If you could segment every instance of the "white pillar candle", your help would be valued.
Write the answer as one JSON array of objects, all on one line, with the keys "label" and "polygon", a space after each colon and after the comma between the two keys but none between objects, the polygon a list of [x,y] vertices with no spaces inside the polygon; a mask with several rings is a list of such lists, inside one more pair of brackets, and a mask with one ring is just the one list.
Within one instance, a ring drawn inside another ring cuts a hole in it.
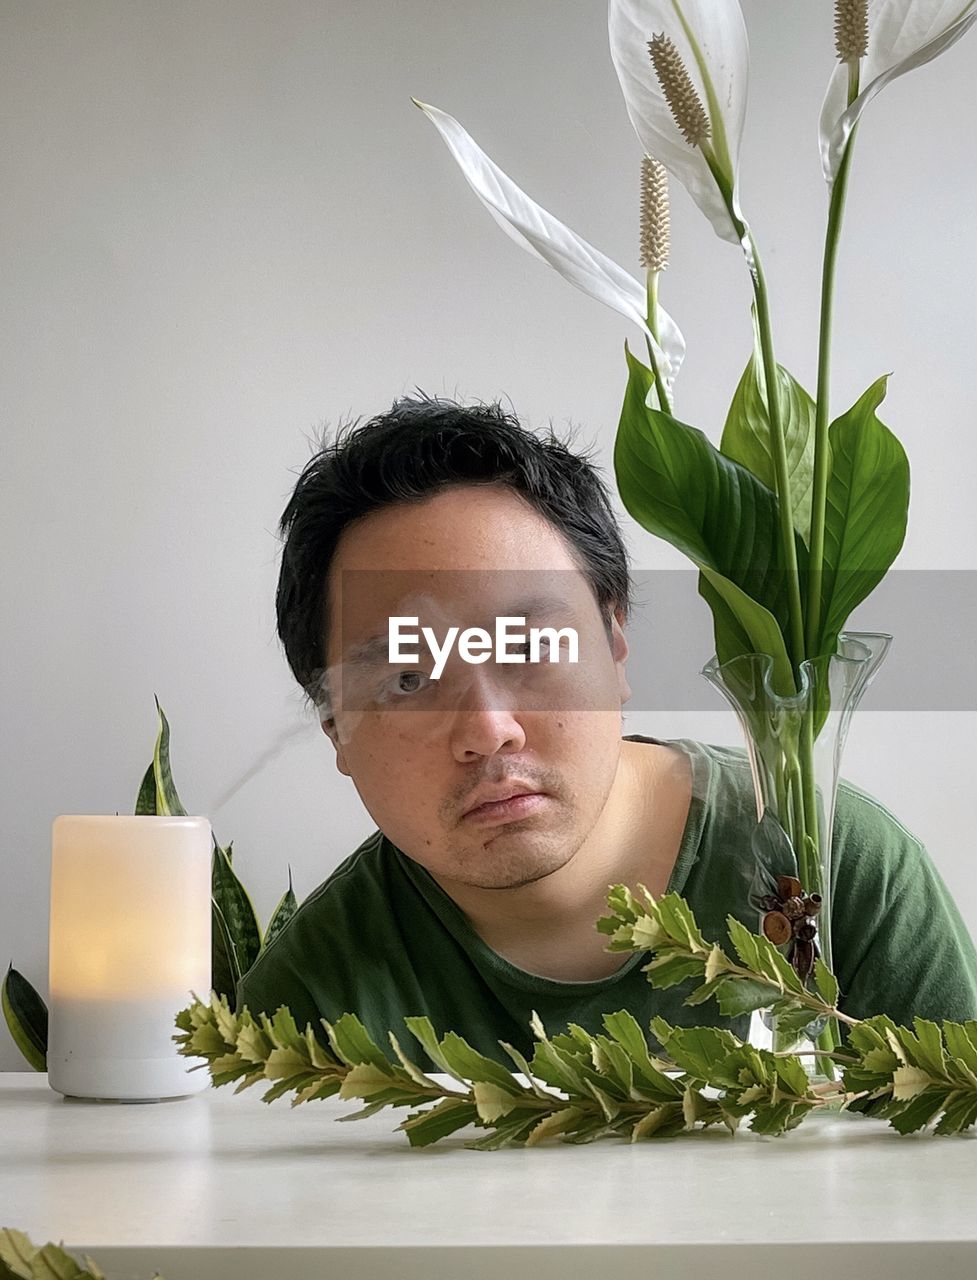
[{"label": "white pillar candle", "polygon": [[49,1007],[48,1078],[52,1089],[67,1096],[113,1100],[154,1100],[197,1093],[211,1082],[206,1067],[190,1071],[204,1059],[181,1057],[171,1037],[178,1034],[174,1016],[193,1001],[192,991],[206,1001],[211,988],[211,828],[206,818],[173,816],[68,816],[60,816],[53,823],[49,963]]}]

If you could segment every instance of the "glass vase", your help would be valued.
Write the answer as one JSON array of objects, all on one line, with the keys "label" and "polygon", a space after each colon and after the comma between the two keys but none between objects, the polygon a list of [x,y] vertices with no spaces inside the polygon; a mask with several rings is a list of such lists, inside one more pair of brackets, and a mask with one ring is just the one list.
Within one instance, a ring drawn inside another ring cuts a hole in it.
[{"label": "glass vase", "polygon": [[[773,657],[758,652],[742,655],[721,663],[716,656],[700,672],[730,703],[744,734],[753,779],[758,821],[753,838],[754,875],[749,906],[757,912],[756,930],[776,944],[811,990],[816,957],[832,969],[832,832],[840,762],[852,714],[888,651],[892,637],[888,633],[840,632],[834,653],[800,663],[797,692],[782,695],[773,688]],[[812,1043],[827,1053],[839,1045],[836,1022],[816,1019],[800,1032],[778,1027],[779,1017],[767,1008],[752,1015],[750,1043],[780,1052],[807,1051],[804,1062],[811,1079],[835,1078],[831,1060],[811,1053]]]}]

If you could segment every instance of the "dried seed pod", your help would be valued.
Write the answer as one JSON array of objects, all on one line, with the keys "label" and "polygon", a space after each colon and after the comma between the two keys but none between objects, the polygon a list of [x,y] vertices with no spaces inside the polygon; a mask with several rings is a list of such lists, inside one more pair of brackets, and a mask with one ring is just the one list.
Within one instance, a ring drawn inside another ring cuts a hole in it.
[{"label": "dried seed pod", "polygon": [[822,904],[822,899],[821,895],[815,893],[807,896],[804,900],[805,913],[810,916],[814,916],[821,910]]},{"label": "dried seed pod", "polygon": [[795,971],[804,982],[813,970],[815,960],[818,954],[818,950],[814,941],[796,941],[792,950],[790,961]]},{"label": "dried seed pod", "polygon": [[810,914],[806,907],[805,900],[798,896],[787,899],[784,903],[782,909],[787,918],[792,921]]},{"label": "dried seed pod", "polygon": [[804,919],[794,924],[794,936],[801,941],[813,941],[817,934],[817,928],[815,922],[810,919]]},{"label": "dried seed pod", "polygon": [[793,897],[803,895],[803,890],[800,881],[794,877],[781,875],[777,877],[777,890],[782,902]]},{"label": "dried seed pod", "polygon": [[774,910],[767,913],[763,918],[762,924],[763,932],[770,941],[779,946],[788,941],[792,935],[792,928],[790,922],[782,912]]}]

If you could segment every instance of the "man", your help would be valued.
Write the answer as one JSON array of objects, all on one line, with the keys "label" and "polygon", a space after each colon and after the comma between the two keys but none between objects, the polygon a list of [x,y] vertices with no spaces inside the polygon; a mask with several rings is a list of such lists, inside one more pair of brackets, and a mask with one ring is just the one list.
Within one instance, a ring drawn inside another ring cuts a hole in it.
[{"label": "man", "polygon": [[[622,734],[630,589],[626,553],[602,483],[589,463],[556,440],[530,434],[497,406],[465,408],[446,401],[405,399],[363,426],[345,429],[306,466],[281,520],[285,541],[277,599],[278,627],[291,670],[318,708],[340,772],[350,777],[378,829],[312,894],[238,985],[238,1007],[271,1013],[282,1004],[325,1041],[321,1021],[354,1011],[385,1051],[391,1030],[421,1065],[431,1066],[402,1023],[404,1016],[427,1014],[440,1034],[455,1030],[483,1053],[508,1064],[500,1039],[531,1055],[533,1010],[554,1033],[571,1021],[598,1032],[603,1013],[627,1008],[645,1028],[656,1013],[673,1023],[712,1022],[746,1035],[749,1018],[724,1019],[712,1003],[687,1008],[688,983],[656,992],[642,971],[648,954],[611,952],[595,926],[615,882],[686,896],[707,938],[725,942],[727,913],[756,929],[757,913],[749,904],[756,809],[746,750]],[[977,1017],[977,955],[953,901],[923,847],[887,810],[857,788],[841,783],[835,815],[834,964],[846,1012],[857,1017],[885,1012],[900,1021]],[[485,652],[494,621],[517,618],[550,632],[534,663],[521,662],[519,645]],[[462,641],[469,623],[482,628],[480,645]],[[569,662],[572,631],[578,660]]]}]

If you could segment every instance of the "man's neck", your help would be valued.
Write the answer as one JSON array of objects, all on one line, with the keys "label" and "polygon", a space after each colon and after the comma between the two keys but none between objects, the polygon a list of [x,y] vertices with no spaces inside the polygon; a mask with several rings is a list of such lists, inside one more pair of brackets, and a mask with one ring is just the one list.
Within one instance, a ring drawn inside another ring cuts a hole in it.
[{"label": "man's neck", "polygon": [[656,895],[664,892],[676,860],[691,801],[691,764],[685,752],[659,745],[623,741],[616,777],[599,819],[574,856],[558,870],[536,882],[510,890],[487,891],[454,882],[443,885],[480,937],[503,957],[529,972],[564,981],[587,981],[614,973],[629,956],[606,951],[606,937],[595,930],[596,919],[607,913],[606,898],[609,886],[621,882],[633,887],[640,882]]}]

